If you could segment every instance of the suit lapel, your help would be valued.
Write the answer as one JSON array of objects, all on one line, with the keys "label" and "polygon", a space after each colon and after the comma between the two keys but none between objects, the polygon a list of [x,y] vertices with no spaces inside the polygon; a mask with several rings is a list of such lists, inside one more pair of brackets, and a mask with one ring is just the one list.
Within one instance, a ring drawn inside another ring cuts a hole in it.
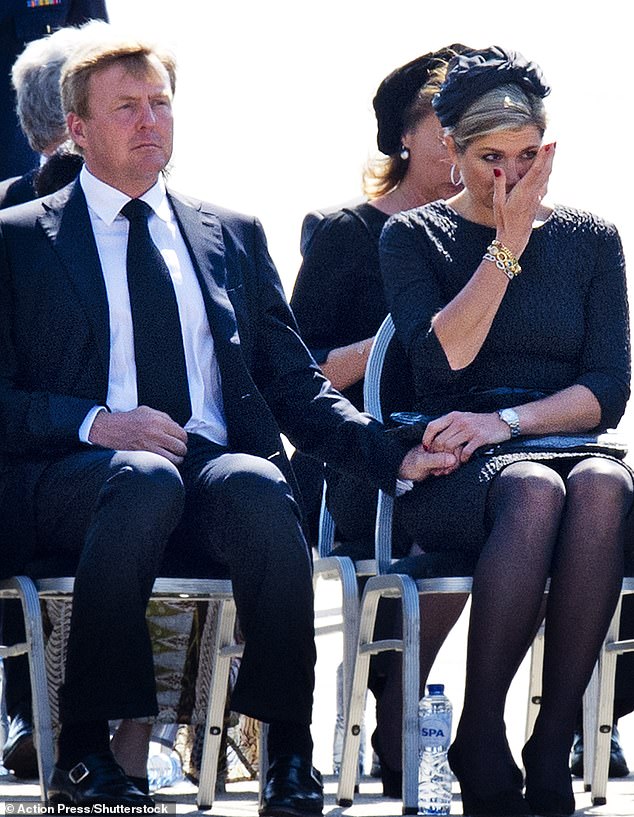
[{"label": "suit lapel", "polygon": [[253,380],[244,357],[235,311],[227,292],[227,259],[220,221],[214,214],[202,211],[170,194],[170,199],[184,239],[189,249],[204,297],[221,376],[226,419],[232,444],[240,450],[266,457],[279,457],[282,449],[277,426],[269,408]]},{"label": "suit lapel", "polygon": [[170,194],[170,200],[180,226],[181,232],[189,250],[202,291],[208,315],[209,322],[221,370],[230,364],[234,368],[239,356],[242,363],[242,368],[246,369],[241,357],[239,332],[236,316],[226,288],[227,275],[224,243],[220,221],[216,216],[198,209]]},{"label": "suit lapel", "polygon": [[44,205],[46,211],[38,220],[52,243],[62,263],[63,269],[70,279],[73,288],[86,314],[95,336],[98,355],[107,381],[109,366],[109,353],[110,341],[107,296],[101,266],[84,194],[78,181],[61,191]]}]

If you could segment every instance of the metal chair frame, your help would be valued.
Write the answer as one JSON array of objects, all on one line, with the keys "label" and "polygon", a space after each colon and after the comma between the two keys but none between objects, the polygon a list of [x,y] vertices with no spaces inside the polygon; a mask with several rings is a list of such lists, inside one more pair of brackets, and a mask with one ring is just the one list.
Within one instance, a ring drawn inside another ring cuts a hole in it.
[{"label": "metal chair frame", "polygon": [[626,576],[623,580],[621,594],[613,616],[594,672],[584,697],[584,789],[591,792],[593,806],[605,805],[607,801],[607,790],[610,756],[610,747],[613,721],[614,687],[617,656],[634,650],[634,639],[619,639],[621,607],[624,595],[634,593],[634,577]]},{"label": "metal chair frame", "polygon": [[[415,580],[406,575],[385,573],[391,564],[392,527],[394,507],[394,497],[379,491],[375,537],[376,575],[368,579],[361,601],[359,619],[359,632],[347,713],[341,770],[336,801],[343,807],[352,805],[357,757],[358,759],[363,696],[367,681],[370,657],[384,651],[394,650],[402,653],[403,701],[402,745],[403,769],[403,814],[417,814],[418,762],[418,717],[419,675],[418,654],[421,626],[419,604],[419,594],[454,593],[471,593],[472,576],[443,577]],[[364,395],[366,411],[382,422],[384,413],[381,399],[381,381],[386,355],[396,332],[392,319],[388,314],[376,335],[367,364]],[[397,598],[401,600],[402,622],[402,638],[374,641],[373,634],[379,598]],[[535,691],[541,672],[541,654],[538,650],[532,667],[527,728],[532,729],[539,698]]]},{"label": "metal chair frame", "polygon": [[[360,725],[371,656],[386,651],[393,650],[401,652],[403,657],[403,734],[402,758],[418,757],[418,704],[419,682],[418,649],[420,635],[419,592],[446,592],[459,593],[470,592],[472,579],[468,577],[456,577],[416,581],[409,576],[386,573],[392,562],[391,552],[394,498],[379,490],[375,536],[375,557],[377,573],[368,579],[361,601],[357,647],[347,712],[341,770],[336,801],[342,806],[352,805],[360,738]],[[392,317],[388,315],[376,335],[367,364],[364,389],[365,410],[380,421],[384,420],[381,399],[381,379],[386,355],[395,333]],[[378,603],[381,598],[397,598],[401,600],[402,622],[402,638],[375,641],[373,635]],[[417,813],[417,764],[404,762],[403,767],[403,814]]]},{"label": "metal chair frame", "polygon": [[0,581],[0,600],[20,600],[25,626],[25,641],[12,645],[0,645],[0,657],[7,658],[23,655],[28,657],[31,686],[33,691],[32,711],[33,715],[34,739],[37,755],[41,803],[47,804],[47,788],[54,761],[53,741],[45,662],[44,657],[45,652],[40,601],[34,582],[26,576],[16,576]]},{"label": "metal chair frame", "polygon": [[[359,593],[357,579],[358,573],[354,563],[349,557],[332,555],[335,539],[335,523],[326,505],[326,486],[324,482],[319,524],[318,557],[313,564],[313,584],[315,588],[319,579],[339,581],[341,588],[341,627],[343,642],[343,669],[344,709],[351,678],[351,670],[354,660],[358,627],[359,607]],[[326,631],[317,630],[316,635]]]}]

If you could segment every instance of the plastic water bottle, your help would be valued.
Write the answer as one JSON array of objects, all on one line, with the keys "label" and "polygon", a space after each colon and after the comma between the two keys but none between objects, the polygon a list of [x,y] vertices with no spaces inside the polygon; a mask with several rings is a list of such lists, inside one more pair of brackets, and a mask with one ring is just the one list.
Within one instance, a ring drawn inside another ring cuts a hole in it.
[{"label": "plastic water bottle", "polygon": [[452,704],[444,694],[444,684],[428,684],[428,694],[421,699],[419,706],[419,766],[418,789],[418,813],[426,815],[449,815],[452,797],[452,774],[447,761],[447,753],[451,740]]},{"label": "plastic water bottle", "polygon": [[[184,778],[181,760],[179,755],[175,750],[162,747],[157,751],[152,751],[148,757],[147,770],[149,789],[151,793],[159,789],[171,786]],[[151,743],[151,747],[157,745]]]}]

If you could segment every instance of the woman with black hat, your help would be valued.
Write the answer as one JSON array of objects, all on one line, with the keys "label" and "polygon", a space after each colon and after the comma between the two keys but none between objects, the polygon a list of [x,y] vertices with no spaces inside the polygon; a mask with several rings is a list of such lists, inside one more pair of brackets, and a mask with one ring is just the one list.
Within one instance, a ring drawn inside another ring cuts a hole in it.
[{"label": "woman with black hat", "polygon": [[450,180],[450,166],[440,127],[431,107],[431,100],[441,81],[443,67],[452,56],[466,48],[457,44],[424,55],[397,69],[382,81],[373,100],[377,121],[377,143],[382,156],[369,163],[364,175],[364,190],[367,202],[333,211],[317,224],[309,238],[304,241],[304,260],[295,283],[291,303],[304,338],[333,383],[358,407],[363,408],[362,383],[367,359],[374,335],[387,313],[378,258],[378,241],[382,228],[390,215],[455,193],[456,188]]},{"label": "woman with black hat", "polygon": [[[593,444],[564,448],[580,432],[588,437],[618,425],[629,396],[630,354],[624,260],[616,228],[594,215],[544,201],[556,145],[542,143],[546,124],[543,99],[550,91],[539,68],[515,52],[493,47],[455,57],[433,102],[457,176],[465,187],[447,202],[436,202],[393,218],[382,233],[381,260],[390,311],[414,371],[418,408],[430,418],[421,440],[429,449],[454,451],[460,461],[453,472],[424,482],[398,501],[400,520],[411,536],[430,550],[470,550],[479,555],[473,582],[464,707],[448,760],[460,783],[465,814],[571,815],[575,809],[568,759],[578,709],[619,595],[623,566],[624,527],[632,502],[632,474],[606,447],[599,454]],[[508,689],[532,636],[550,575],[541,707],[532,736],[522,751],[527,789],[506,741],[504,706]]]},{"label": "woman with black hat", "polygon": [[[306,239],[306,225],[315,223],[311,215],[305,219],[303,261],[290,302],[304,339],[331,382],[362,411],[363,407],[363,376],[373,337],[387,313],[379,262],[378,247],[381,230],[391,214],[454,194],[457,188],[450,178],[450,163],[430,101],[440,85],[447,62],[452,56],[465,50],[465,45],[455,44],[417,58],[395,70],[381,82],[373,101],[377,122],[377,145],[383,155],[369,163],[364,176],[364,190],[367,200],[358,205],[335,210],[318,221],[310,237]],[[328,471],[328,503],[337,526],[338,553],[358,559],[374,557],[374,524],[377,496],[365,483]],[[377,705],[378,729],[372,740],[379,754],[385,796],[401,797],[400,718],[394,707],[401,704],[393,687],[398,684],[395,676],[389,690],[378,689],[379,680],[374,676],[370,684],[380,699]],[[421,649],[421,687],[439,649],[462,611],[467,597],[452,596],[426,601],[426,640]],[[320,464],[296,451],[293,460],[305,505],[305,515],[314,520],[311,537],[313,545],[324,473]],[[393,546],[395,557],[410,553],[411,540],[395,529]]]}]

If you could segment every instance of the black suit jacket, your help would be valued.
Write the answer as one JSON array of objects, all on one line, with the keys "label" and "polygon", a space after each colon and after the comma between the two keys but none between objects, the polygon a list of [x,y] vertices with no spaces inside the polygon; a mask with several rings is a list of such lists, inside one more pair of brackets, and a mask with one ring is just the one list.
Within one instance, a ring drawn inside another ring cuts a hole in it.
[{"label": "black suit jacket", "polygon": [[[0,213],[0,498],[0,547],[5,557],[1,572],[7,575],[18,571],[33,552],[33,492],[38,477],[50,459],[81,448],[77,431],[90,408],[107,400],[109,356],[109,320],[105,286],[83,191],[78,181],[53,195]],[[326,460],[336,468],[364,475],[374,484],[392,492],[403,450],[376,421],[357,412],[325,379],[300,338],[267,247],[262,229],[257,220],[170,193],[170,200],[196,270],[206,306],[221,375],[230,447],[274,461],[293,485],[293,477],[280,436],[281,430],[295,446]]]},{"label": "black suit jacket", "polygon": [[37,165],[40,156],[31,150],[22,132],[15,114],[15,96],[11,83],[11,69],[16,58],[21,53],[28,42],[41,38],[61,27],[81,24],[90,19],[108,19],[105,0],[61,0],[54,5],[28,6],[26,0],[2,0],[0,6],[0,180],[24,173]]}]

